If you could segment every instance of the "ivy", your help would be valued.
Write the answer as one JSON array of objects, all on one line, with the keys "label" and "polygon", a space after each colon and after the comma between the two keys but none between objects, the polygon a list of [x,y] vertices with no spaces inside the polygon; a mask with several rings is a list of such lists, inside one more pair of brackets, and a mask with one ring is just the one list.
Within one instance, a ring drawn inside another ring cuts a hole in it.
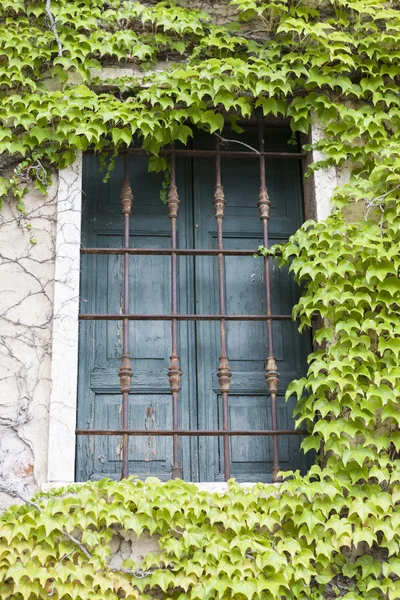
[{"label": "ivy", "polygon": [[281,262],[288,262],[297,279],[306,285],[299,303],[294,308],[294,316],[300,317],[300,327],[310,326],[313,318],[317,315],[329,324],[329,328],[320,328],[316,334],[316,339],[321,345],[309,358],[308,376],[289,385],[287,395],[294,393],[300,398],[296,410],[299,417],[297,424],[307,424],[313,434],[304,441],[304,449],[323,449],[327,467],[334,468],[337,473],[350,471],[355,484],[361,479],[368,479],[369,471],[390,473],[392,460],[400,451],[399,422],[400,369],[400,332],[398,320],[398,308],[400,304],[399,255],[400,229],[400,217],[397,200],[398,190],[394,190],[381,200],[379,218],[350,224],[338,210],[322,223],[306,222],[282,249]]},{"label": "ivy", "polygon": [[[199,491],[195,485],[176,480],[162,484],[158,479],[91,482],[43,494],[23,506],[12,506],[0,521],[0,598],[26,599],[50,597],[58,599],[124,598],[223,599],[321,598],[324,593],[332,593],[346,582],[346,599],[386,597],[393,600],[399,596],[398,557],[400,538],[399,486],[400,460],[392,464],[391,478],[398,483],[393,492],[384,491],[378,483],[365,483],[355,488],[350,477],[339,476],[331,469],[314,466],[306,477],[289,480],[278,487],[259,484],[250,490],[230,481],[228,491],[218,494]],[[110,543],[113,537],[128,535],[136,544],[143,533],[158,536],[160,552],[147,554],[139,564],[127,558],[120,567],[113,567]],[[367,545],[369,553],[354,551]]]},{"label": "ivy", "polygon": [[[297,394],[297,425],[309,430],[302,449],[317,451],[318,462],[305,477],[289,472],[279,488],[259,484],[249,491],[232,482],[226,494],[206,494],[183,482],[134,481],[90,483],[42,496],[3,515],[0,533],[0,598],[160,598],[181,599],[308,598],[399,599],[400,489],[400,281],[400,98],[398,89],[400,68],[400,14],[397,2],[381,0],[270,0],[231,0],[230,9],[236,12],[226,26],[217,25],[210,14],[172,2],[143,3],[127,0],[0,0],[0,152],[12,158],[14,166],[0,178],[0,197],[12,194],[23,212],[23,197],[32,182],[45,193],[51,171],[72,164],[77,153],[92,147],[97,154],[115,154],[136,139],[148,151],[150,170],[166,169],[158,150],[176,140],[186,145],[195,128],[220,133],[228,116],[231,124],[254,113],[288,118],[293,131],[307,134],[314,119],[325,130],[322,139],[305,150],[317,150],[322,158],[310,166],[309,175],[322,168],[347,166],[351,177],[334,191],[332,215],[322,222],[307,221],[280,250],[279,264],[287,264],[304,291],[292,315],[300,320],[300,329],[314,326],[317,349],[310,355],[307,376],[290,384],[286,396]],[[110,541],[117,526],[138,536],[143,532],[160,535],[160,554],[146,556],[143,564],[126,563],[118,573],[109,567]],[[109,64],[131,69],[112,79],[106,69]],[[274,254],[277,249],[259,249],[260,254]],[[355,207],[359,220],[350,219]]]},{"label": "ivy", "polygon": [[[76,153],[92,146],[96,152],[124,147],[137,135],[149,153],[156,155],[161,147],[175,140],[186,143],[195,125],[213,132],[222,129],[224,110],[246,118],[257,108],[268,114],[288,116],[294,130],[308,132],[312,114],[316,115],[325,127],[326,137],[316,146],[325,153],[325,160],[312,168],[339,164],[349,159],[359,166],[359,175],[352,182],[351,198],[371,198],[386,191],[388,183],[397,181],[399,165],[397,150],[399,125],[398,70],[399,54],[397,40],[400,24],[399,11],[382,0],[345,1],[329,0],[320,11],[310,2],[233,0],[238,22],[248,23],[254,19],[261,24],[261,37],[245,33],[232,22],[226,27],[216,25],[208,14],[169,2],[157,2],[154,6],[123,0],[52,1],[49,8],[57,26],[52,28],[44,1],[2,1],[0,6],[0,120],[2,124],[0,150],[28,160],[36,168],[35,153],[49,167],[63,168],[72,162]],[[134,69],[132,76],[126,76],[116,83],[100,75],[109,62]],[[17,171],[12,178],[3,177],[0,183],[3,195],[10,190],[19,198],[25,190]],[[167,68],[148,71],[157,61],[168,59]]]}]

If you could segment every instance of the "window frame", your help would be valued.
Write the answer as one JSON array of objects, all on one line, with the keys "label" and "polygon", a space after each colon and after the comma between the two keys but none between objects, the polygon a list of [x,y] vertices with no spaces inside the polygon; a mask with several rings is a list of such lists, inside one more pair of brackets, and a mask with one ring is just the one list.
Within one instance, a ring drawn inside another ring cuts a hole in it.
[{"label": "window frame", "polygon": [[[55,274],[52,343],[52,356],[51,373],[52,387],[49,410],[49,420],[47,468],[47,486],[75,483],[76,412],[77,406],[79,303],[81,229],[82,194],[82,153],[72,165],[60,171],[58,175],[56,236],[55,243]],[[313,218],[319,220],[323,219],[329,214],[330,208],[329,200],[338,182],[338,177],[335,167],[315,172],[309,179],[303,181],[304,214],[306,220]],[[314,122],[309,136],[300,135],[300,143],[314,143],[323,137],[323,130],[319,122]],[[322,158],[321,152],[308,153],[302,161],[302,175],[306,172],[309,163]],[[282,120],[277,120],[281,125]]]}]

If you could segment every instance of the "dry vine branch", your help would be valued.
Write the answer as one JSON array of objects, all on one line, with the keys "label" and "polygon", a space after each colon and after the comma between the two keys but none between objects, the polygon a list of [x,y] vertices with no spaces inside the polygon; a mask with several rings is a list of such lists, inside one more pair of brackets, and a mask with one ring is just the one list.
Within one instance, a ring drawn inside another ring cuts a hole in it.
[{"label": "dry vine branch", "polygon": [[239,140],[229,139],[225,138],[220,135],[216,133],[213,134],[220,139],[222,143],[228,144],[231,143],[235,143],[246,147],[258,155],[261,153],[258,150],[251,146]]},{"label": "dry vine branch", "polygon": [[40,160],[36,158],[36,163],[32,163],[20,171],[18,171],[18,167],[16,170],[21,180],[27,183],[32,182],[33,178],[37,179],[42,185],[46,186],[47,175],[46,170]]},{"label": "dry vine branch", "polygon": [[392,193],[399,189],[400,189],[400,184],[399,184],[391,190],[371,200],[366,202],[365,220],[367,220],[368,215],[370,211],[373,207],[377,207],[383,212],[382,200]]},{"label": "dry vine branch", "polygon": [[51,11],[51,0],[46,0],[46,5],[45,7],[47,18],[49,22],[49,27],[51,30],[56,40],[58,48],[58,54],[61,58],[63,55],[63,50],[60,38],[59,37],[57,32],[56,23],[53,15]]},{"label": "dry vine branch", "polygon": [[6,493],[7,494],[13,497],[17,497],[25,503],[31,506],[41,513],[42,511],[40,507],[35,503],[27,498],[10,485],[11,486],[0,485],[0,492]]},{"label": "dry vine branch", "polygon": [[136,570],[121,567],[119,568],[114,568],[110,570],[113,572],[117,572],[125,574],[131,575],[137,578],[143,578],[153,573],[153,571],[149,570],[148,571]]},{"label": "dry vine branch", "polygon": [[140,579],[150,575],[156,570],[167,570],[171,571],[175,566],[171,563],[163,567],[156,567],[158,568],[148,570],[136,569],[135,570],[127,568],[119,567],[121,568],[114,568],[110,570],[113,572],[119,572],[124,574],[128,574]]}]

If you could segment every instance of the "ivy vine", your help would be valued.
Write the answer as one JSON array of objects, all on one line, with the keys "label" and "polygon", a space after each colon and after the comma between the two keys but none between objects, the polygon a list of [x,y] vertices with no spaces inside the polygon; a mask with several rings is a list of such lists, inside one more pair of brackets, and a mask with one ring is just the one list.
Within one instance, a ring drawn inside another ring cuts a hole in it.
[{"label": "ivy vine", "polygon": [[[283,115],[289,118],[294,131],[308,132],[313,113],[320,119],[327,134],[317,146],[326,153],[326,160],[313,168],[350,160],[360,167],[344,199],[373,198],[387,191],[388,184],[397,185],[399,110],[398,84],[399,60],[398,40],[400,16],[394,4],[379,0],[326,0],[319,11],[314,0],[275,0],[267,3],[259,0],[232,0],[231,5],[237,8],[237,21],[224,26],[216,25],[206,13],[163,1],[151,6],[129,0],[76,0],[66,3],[61,0],[2,0],[0,7],[0,120],[2,124],[0,150],[21,159],[12,176],[0,179],[2,196],[10,190],[18,199],[24,195],[27,176],[43,189],[40,164],[62,168],[73,161],[77,152],[92,147],[99,152],[109,149],[118,150],[138,135],[147,151],[155,155],[161,147],[175,140],[186,143],[195,125],[213,132],[223,128],[223,111],[246,118],[258,107],[267,115]],[[107,80],[105,67],[109,64],[136,68],[131,74]],[[154,70],[150,68],[162,60],[165,68]],[[242,31],[243,22],[247,27],[247,34]]]},{"label": "ivy vine", "polygon": [[[349,479],[338,478],[333,470],[314,466],[306,477],[285,481],[279,488],[259,484],[250,489],[231,482],[227,491],[220,494],[199,491],[195,485],[176,480],[162,484],[158,479],[90,482],[40,495],[22,506],[13,506],[0,520],[0,599],[29,600],[44,598],[90,600],[95,599],[116,600],[120,598],[150,600],[154,597],[173,600],[237,599],[314,599],[343,597],[349,600],[388,598],[394,600],[399,597],[400,590],[398,549],[400,540],[399,484],[390,493],[377,483],[363,483],[355,487]],[[139,562],[128,558],[120,565],[113,560],[111,545],[113,538],[130,539],[137,545],[143,532],[158,537],[160,552],[149,553]],[[392,475],[398,482],[400,471],[398,464]]]},{"label": "ivy vine", "polygon": [[[151,169],[164,168],[157,151],[174,140],[185,144],[196,126],[213,133],[221,131],[227,114],[235,128],[235,119],[249,117],[256,109],[267,115],[288,117],[293,131],[307,133],[314,118],[322,124],[325,137],[308,148],[322,151],[324,158],[310,166],[310,170],[350,165],[351,177],[332,197],[333,213],[323,222],[308,221],[281,249],[280,262],[288,265],[305,289],[293,314],[308,328],[318,316],[323,325],[314,334],[319,348],[311,355],[307,376],[291,384],[286,394],[298,394],[297,423],[310,429],[302,448],[317,450],[319,461],[304,478],[292,472],[278,489],[261,485],[246,491],[232,483],[226,495],[207,495],[182,482],[135,481],[90,483],[42,497],[2,516],[0,536],[0,597],[30,600],[41,598],[221,598],[358,598],[395,600],[400,597],[400,278],[400,94],[400,12],[397,3],[380,0],[270,0],[231,0],[237,16],[225,26],[217,25],[209,14],[171,2],[144,3],[127,0],[0,0],[0,151],[8,168],[0,179],[0,196],[13,195],[23,212],[23,197],[32,182],[45,193],[51,170],[72,164],[78,151],[119,152],[136,137],[149,153]],[[161,554],[147,556],[143,565],[125,564],[122,572],[114,573],[107,565],[112,528],[119,525],[127,531],[159,533]],[[108,78],[108,65],[124,67],[119,78]],[[359,202],[359,220],[348,219],[349,208]]]}]

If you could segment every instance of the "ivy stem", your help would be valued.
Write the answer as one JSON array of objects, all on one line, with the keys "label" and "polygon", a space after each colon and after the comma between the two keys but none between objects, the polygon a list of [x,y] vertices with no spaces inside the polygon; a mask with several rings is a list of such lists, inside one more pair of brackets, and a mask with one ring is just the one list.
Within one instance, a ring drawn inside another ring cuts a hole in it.
[{"label": "ivy stem", "polygon": [[58,48],[58,54],[61,58],[63,55],[63,50],[60,38],[59,37],[57,32],[56,23],[53,15],[51,11],[51,0],[46,0],[46,6],[45,8],[47,16],[49,23],[49,27],[53,34],[56,40]]},{"label": "ivy stem", "polygon": [[382,200],[392,193],[400,189],[400,184],[395,187],[387,192],[377,197],[370,201],[366,201],[366,209],[365,213],[364,220],[367,220],[370,210],[374,207],[379,207],[382,212],[383,212]]},{"label": "ivy stem", "polygon": [[239,144],[246,147],[258,155],[261,153],[258,150],[251,146],[241,141],[232,139],[227,139],[216,133],[213,134],[220,139],[222,143],[234,143]]}]

